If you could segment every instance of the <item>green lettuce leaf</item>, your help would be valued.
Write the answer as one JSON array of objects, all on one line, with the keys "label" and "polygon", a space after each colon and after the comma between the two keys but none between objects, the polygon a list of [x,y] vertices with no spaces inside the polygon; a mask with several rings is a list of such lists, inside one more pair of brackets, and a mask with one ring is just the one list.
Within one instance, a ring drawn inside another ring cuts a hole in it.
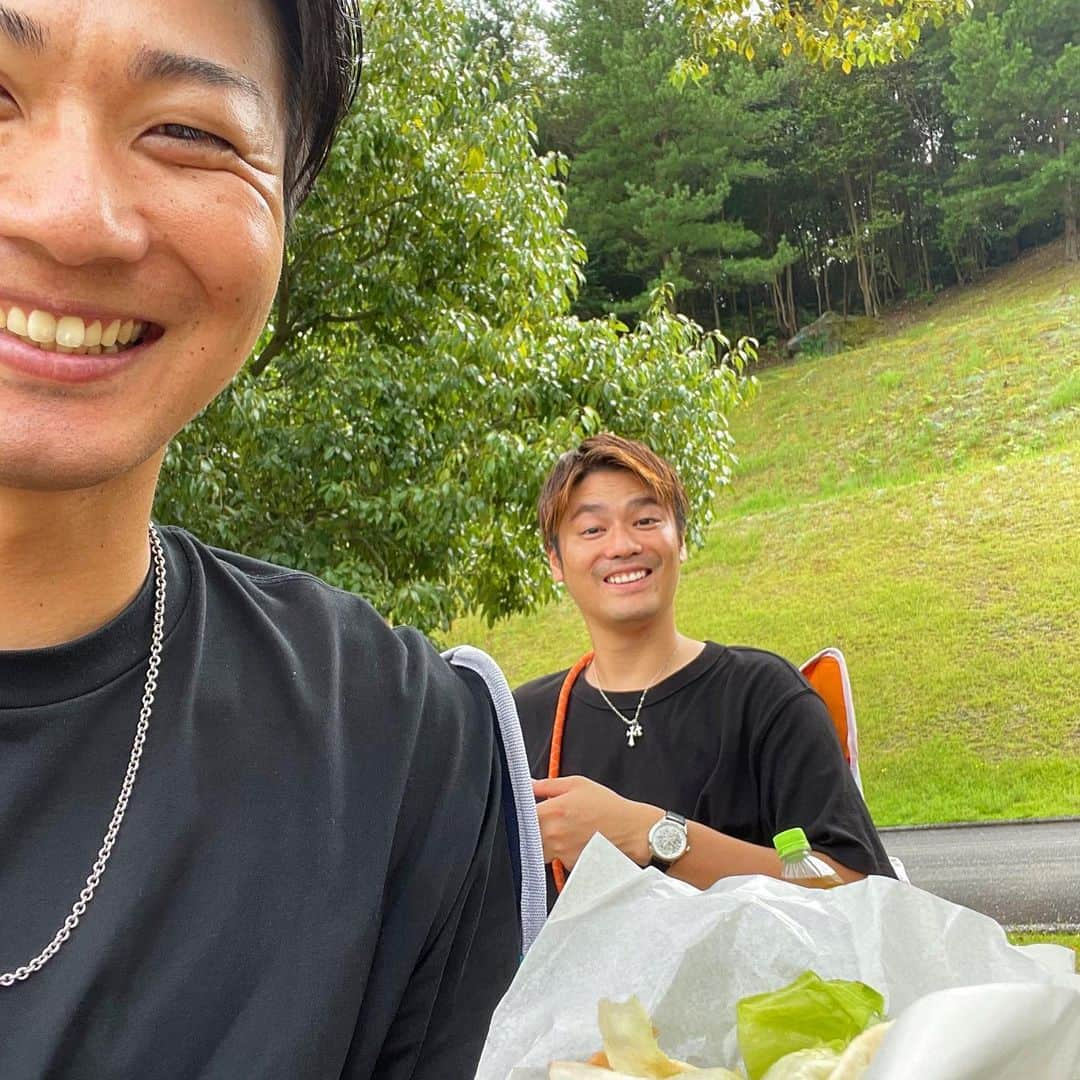
[{"label": "green lettuce leaf", "polygon": [[807,971],[789,985],[778,990],[745,998],[737,1004],[737,1028],[739,1045],[750,1080],[759,1080],[775,1061],[795,1051],[816,1047],[826,1047],[840,1054],[849,1042],[869,1026],[883,1019],[884,997],[864,983],[844,980],[822,980],[815,972]]}]

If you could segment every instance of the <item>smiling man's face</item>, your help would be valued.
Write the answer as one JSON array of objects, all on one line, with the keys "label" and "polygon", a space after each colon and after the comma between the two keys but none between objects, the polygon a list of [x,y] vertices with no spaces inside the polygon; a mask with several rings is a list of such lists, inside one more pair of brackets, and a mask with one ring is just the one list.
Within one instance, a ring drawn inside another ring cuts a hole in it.
[{"label": "smiling man's face", "polygon": [[269,310],[280,271],[285,225],[282,177],[285,153],[284,86],[276,28],[267,0],[0,0],[0,486],[45,490],[81,489],[120,476],[159,455],[167,441],[229,382],[252,348]]},{"label": "smiling man's face", "polygon": [[547,552],[554,580],[564,584],[591,629],[642,625],[671,614],[685,548],[673,509],[659,501],[654,493],[631,472],[621,469],[599,469],[583,477],[574,488],[558,530],[558,549]]}]

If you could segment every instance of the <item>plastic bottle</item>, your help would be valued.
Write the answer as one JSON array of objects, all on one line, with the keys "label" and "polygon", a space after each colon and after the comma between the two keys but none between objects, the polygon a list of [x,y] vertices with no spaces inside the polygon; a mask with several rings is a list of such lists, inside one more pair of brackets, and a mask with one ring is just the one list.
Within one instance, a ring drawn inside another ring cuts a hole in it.
[{"label": "plastic bottle", "polygon": [[791,828],[774,836],[773,843],[782,861],[781,879],[810,888],[830,888],[843,884],[842,880],[830,866],[812,854],[812,848],[802,828]]}]

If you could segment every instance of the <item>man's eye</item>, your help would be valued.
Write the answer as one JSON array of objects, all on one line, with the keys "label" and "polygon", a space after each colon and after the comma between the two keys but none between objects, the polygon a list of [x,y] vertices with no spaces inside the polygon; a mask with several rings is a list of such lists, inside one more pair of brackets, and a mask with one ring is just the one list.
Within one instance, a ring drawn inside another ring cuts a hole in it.
[{"label": "man's eye", "polygon": [[599,526],[590,526],[581,531],[581,536],[587,536],[598,535],[601,530]]},{"label": "man's eye", "polygon": [[154,133],[158,133],[180,141],[204,145],[208,147],[228,151],[235,149],[226,139],[202,129],[187,125],[174,123],[160,125],[154,129]]},{"label": "man's eye", "polygon": [[660,519],[656,517],[647,517],[638,520],[637,525],[640,526],[651,526],[659,523]]}]

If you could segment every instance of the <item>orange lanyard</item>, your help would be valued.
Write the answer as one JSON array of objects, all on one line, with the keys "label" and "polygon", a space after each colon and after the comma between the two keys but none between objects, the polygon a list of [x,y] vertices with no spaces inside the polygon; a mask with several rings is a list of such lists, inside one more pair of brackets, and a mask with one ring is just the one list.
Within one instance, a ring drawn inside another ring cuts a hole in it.
[{"label": "orange lanyard", "polygon": [[[548,779],[559,778],[560,771],[563,737],[569,701],[572,689],[578,677],[591,661],[594,654],[590,651],[577,661],[567,674],[560,689],[554,719],[549,762]],[[556,859],[552,861],[552,871],[557,892],[561,893],[565,885],[566,877],[566,870],[562,862]]]}]

